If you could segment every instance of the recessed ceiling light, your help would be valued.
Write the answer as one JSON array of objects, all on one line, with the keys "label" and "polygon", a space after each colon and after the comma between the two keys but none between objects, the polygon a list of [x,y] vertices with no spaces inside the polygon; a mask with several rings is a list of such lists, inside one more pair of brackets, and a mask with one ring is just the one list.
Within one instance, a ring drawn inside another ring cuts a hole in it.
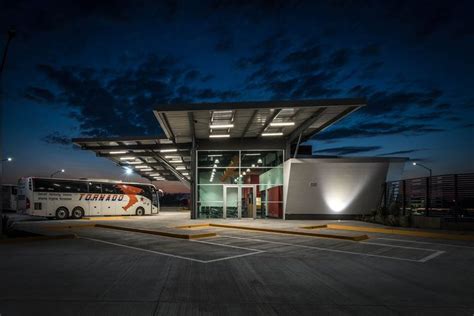
[{"label": "recessed ceiling light", "polygon": [[173,163],[181,163],[184,161],[180,159],[181,160],[171,160],[168,162]]},{"label": "recessed ceiling light", "polygon": [[233,128],[234,126],[234,124],[211,124],[210,127],[212,129],[224,129]]},{"label": "recessed ceiling light", "polygon": [[177,149],[161,149],[160,152],[163,153],[173,152],[177,152]]},{"label": "recessed ceiling light", "polygon": [[182,166],[178,166],[174,169],[179,170],[186,170],[186,167]]},{"label": "recessed ceiling light", "polygon": [[280,126],[294,126],[295,124],[295,122],[271,122],[270,125],[271,126],[277,127]]},{"label": "recessed ceiling light", "polygon": [[125,154],[128,152],[126,151],[110,151],[109,154]]},{"label": "recessed ceiling light", "polygon": [[230,136],[230,134],[211,134],[210,133],[209,138],[229,138]]},{"label": "recessed ceiling light", "polygon": [[134,157],[128,156],[130,157],[120,157],[120,160],[133,160],[136,158]]},{"label": "recessed ceiling light", "polygon": [[274,132],[272,133],[263,133],[260,135],[264,137],[275,136],[283,136],[283,132]]},{"label": "recessed ceiling light", "polygon": [[134,167],[134,168],[139,169],[145,169],[150,167],[146,165],[137,165],[135,166]]}]

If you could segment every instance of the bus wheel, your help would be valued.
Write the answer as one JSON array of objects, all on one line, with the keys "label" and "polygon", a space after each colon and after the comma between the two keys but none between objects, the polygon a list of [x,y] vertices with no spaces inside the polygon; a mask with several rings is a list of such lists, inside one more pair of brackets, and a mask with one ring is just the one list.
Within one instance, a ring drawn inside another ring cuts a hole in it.
[{"label": "bus wheel", "polygon": [[67,219],[69,214],[68,209],[64,207],[61,207],[56,210],[56,219],[63,220],[63,219]]},{"label": "bus wheel", "polygon": [[143,216],[145,213],[144,209],[141,207],[140,207],[136,209],[136,215],[139,216]]},{"label": "bus wheel", "polygon": [[81,219],[84,215],[84,211],[82,207],[75,207],[72,211],[71,217],[74,219]]}]

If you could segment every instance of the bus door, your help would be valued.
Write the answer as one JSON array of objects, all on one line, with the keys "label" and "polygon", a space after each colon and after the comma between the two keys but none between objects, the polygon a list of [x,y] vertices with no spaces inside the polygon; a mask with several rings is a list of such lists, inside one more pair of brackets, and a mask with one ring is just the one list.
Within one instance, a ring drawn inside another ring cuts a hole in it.
[{"label": "bus door", "polygon": [[93,216],[101,215],[105,215],[102,209],[102,202],[100,198],[102,193],[102,189],[100,183],[89,182],[89,192],[90,194],[89,199],[89,203],[90,215]]}]

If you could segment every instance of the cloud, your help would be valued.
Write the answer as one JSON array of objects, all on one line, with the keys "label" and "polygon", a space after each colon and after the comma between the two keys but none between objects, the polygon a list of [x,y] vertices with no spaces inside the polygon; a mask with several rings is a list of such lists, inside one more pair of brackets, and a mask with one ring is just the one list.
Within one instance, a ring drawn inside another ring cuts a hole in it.
[{"label": "cloud", "polygon": [[31,86],[29,86],[23,94],[23,97],[30,100],[40,103],[49,103],[51,104],[56,102],[56,97],[54,93],[47,89]]},{"label": "cloud", "polygon": [[400,122],[370,122],[348,127],[340,127],[321,132],[314,137],[314,139],[328,141],[340,139],[383,136],[390,135],[420,135],[430,133],[443,131],[443,129],[433,127],[427,124],[411,124]]},{"label": "cloud", "polygon": [[50,144],[54,144],[67,146],[71,145],[71,138],[64,135],[58,132],[54,132],[43,137],[42,140],[44,142]]},{"label": "cloud", "polygon": [[78,121],[80,133],[86,136],[121,136],[150,135],[159,134],[159,126],[151,112],[157,104],[180,102],[207,101],[216,101],[237,98],[241,93],[236,90],[227,90],[205,89],[196,87],[195,83],[200,82],[208,77],[196,69],[185,65],[174,57],[150,55],[137,65],[115,72],[107,72],[89,67],[58,67],[47,64],[37,65],[38,70],[46,77],[48,81],[56,86],[61,100],[61,106],[67,109],[70,117]]},{"label": "cloud", "polygon": [[407,150],[404,150],[388,152],[388,153],[379,154],[378,156],[389,156],[396,155],[409,154],[417,152],[424,150],[425,149],[411,149]]},{"label": "cloud", "polygon": [[399,113],[411,107],[429,107],[435,105],[439,100],[443,93],[441,90],[434,88],[426,91],[384,91],[377,91],[368,96],[368,106],[363,109],[364,113],[371,115],[385,115],[394,112]]},{"label": "cloud", "polygon": [[326,153],[340,155],[347,155],[361,153],[370,152],[374,151],[379,150],[383,147],[379,146],[345,146],[343,147],[338,147],[330,148],[319,150],[317,150],[317,153]]},{"label": "cloud", "polygon": [[360,49],[359,54],[360,56],[365,57],[371,57],[378,56],[380,52],[381,48],[378,44],[372,44],[369,44]]}]

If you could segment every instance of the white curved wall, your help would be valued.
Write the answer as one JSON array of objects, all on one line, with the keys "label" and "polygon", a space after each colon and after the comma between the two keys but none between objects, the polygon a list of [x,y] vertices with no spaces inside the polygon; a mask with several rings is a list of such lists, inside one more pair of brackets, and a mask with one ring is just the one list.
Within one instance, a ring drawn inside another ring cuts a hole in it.
[{"label": "white curved wall", "polygon": [[284,165],[284,211],[286,215],[309,215],[315,214],[324,215],[347,215],[366,214],[376,209],[380,204],[383,192],[383,186],[386,179],[390,163],[390,159],[378,158],[326,158],[322,159],[315,158],[311,159],[288,159]]}]

